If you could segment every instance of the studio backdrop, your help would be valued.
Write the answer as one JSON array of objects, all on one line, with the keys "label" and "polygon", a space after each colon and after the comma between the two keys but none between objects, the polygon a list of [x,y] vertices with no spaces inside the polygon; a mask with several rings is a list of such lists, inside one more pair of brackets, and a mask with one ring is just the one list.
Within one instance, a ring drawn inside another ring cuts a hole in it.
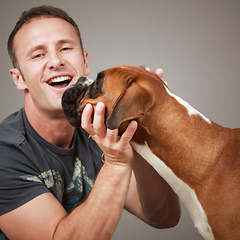
[{"label": "studio backdrop", "polygon": [[[234,0],[145,0],[57,0],[1,0],[0,7],[0,70],[1,74],[0,101],[0,121],[23,106],[24,102],[23,93],[17,90],[11,78],[9,70],[12,66],[7,53],[7,39],[16,22],[23,11],[35,6],[46,4],[62,8],[67,11],[78,24],[82,35],[85,50],[89,52],[90,77],[94,79],[99,71],[121,64],[142,65],[149,67],[154,71],[159,67],[164,69],[164,80],[168,82],[171,91],[185,100],[207,117],[217,123],[230,128],[240,127],[240,71],[240,0]],[[112,240],[194,240],[202,239],[198,234],[185,207],[182,205],[182,214],[180,222],[174,229],[157,230],[148,226],[130,214],[124,211]]]}]

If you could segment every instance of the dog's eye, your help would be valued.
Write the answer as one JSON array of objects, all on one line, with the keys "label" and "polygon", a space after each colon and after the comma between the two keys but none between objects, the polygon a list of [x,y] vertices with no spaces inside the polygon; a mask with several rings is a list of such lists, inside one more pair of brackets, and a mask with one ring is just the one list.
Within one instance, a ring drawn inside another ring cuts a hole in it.
[{"label": "dog's eye", "polygon": [[95,82],[93,86],[93,90],[96,92],[101,92],[101,89],[98,83],[98,81],[95,81]]},{"label": "dog's eye", "polygon": [[102,90],[97,80],[96,80],[92,86],[90,91],[89,93],[90,97],[94,99],[95,98],[99,96],[99,94],[102,94]]},{"label": "dog's eye", "polygon": [[127,88],[131,86],[135,81],[136,79],[132,77],[131,77],[127,79],[126,84]]}]

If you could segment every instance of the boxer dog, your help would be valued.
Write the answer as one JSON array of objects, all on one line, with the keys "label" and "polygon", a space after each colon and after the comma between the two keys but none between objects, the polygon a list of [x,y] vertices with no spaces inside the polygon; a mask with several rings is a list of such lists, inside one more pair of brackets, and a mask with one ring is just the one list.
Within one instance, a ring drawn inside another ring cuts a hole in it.
[{"label": "boxer dog", "polygon": [[91,85],[87,78],[83,77],[74,85],[70,86],[63,95],[62,101],[63,109],[69,122],[74,126],[80,126],[81,113],[87,102],[95,106],[100,101],[106,104],[106,126],[110,129],[119,129],[120,134],[124,131],[128,123],[133,119],[138,122],[138,128],[131,142],[132,146],[168,183],[178,195],[186,206],[196,227],[203,238],[207,240],[240,240],[240,234],[240,186],[240,129],[231,129],[223,127],[211,121],[200,113],[179,97],[171,93],[166,85],[155,73],[147,71],[143,68],[131,66],[118,66],[99,73],[96,80]]}]

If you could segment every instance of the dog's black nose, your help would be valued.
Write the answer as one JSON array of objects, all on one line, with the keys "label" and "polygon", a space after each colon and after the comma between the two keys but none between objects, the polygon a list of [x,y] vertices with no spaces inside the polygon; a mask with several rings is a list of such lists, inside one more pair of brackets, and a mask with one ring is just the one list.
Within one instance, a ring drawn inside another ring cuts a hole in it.
[{"label": "dog's black nose", "polygon": [[62,99],[62,105],[64,113],[69,123],[76,127],[81,125],[80,124],[81,117],[81,113],[78,109],[78,105],[81,100],[84,96],[88,88],[93,82],[93,80],[86,77],[80,77],[76,83],[68,87],[63,94]]},{"label": "dog's black nose", "polygon": [[78,108],[79,99],[82,93],[80,89],[84,87],[77,87],[77,84],[73,85],[72,85],[68,88],[67,88],[63,94],[62,99],[62,105],[64,113],[66,117],[70,124],[76,127],[80,126],[80,123],[81,117],[77,110]]}]

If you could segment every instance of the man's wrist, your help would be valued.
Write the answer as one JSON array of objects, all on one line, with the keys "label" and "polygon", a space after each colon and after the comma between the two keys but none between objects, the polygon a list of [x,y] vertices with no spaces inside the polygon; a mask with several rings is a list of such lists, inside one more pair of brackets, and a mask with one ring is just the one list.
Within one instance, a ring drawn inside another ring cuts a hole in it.
[{"label": "man's wrist", "polygon": [[112,168],[112,170],[117,171],[123,172],[126,171],[132,171],[132,163],[130,162],[122,161],[111,159],[108,160],[106,157],[105,160],[104,165],[107,167]]}]

